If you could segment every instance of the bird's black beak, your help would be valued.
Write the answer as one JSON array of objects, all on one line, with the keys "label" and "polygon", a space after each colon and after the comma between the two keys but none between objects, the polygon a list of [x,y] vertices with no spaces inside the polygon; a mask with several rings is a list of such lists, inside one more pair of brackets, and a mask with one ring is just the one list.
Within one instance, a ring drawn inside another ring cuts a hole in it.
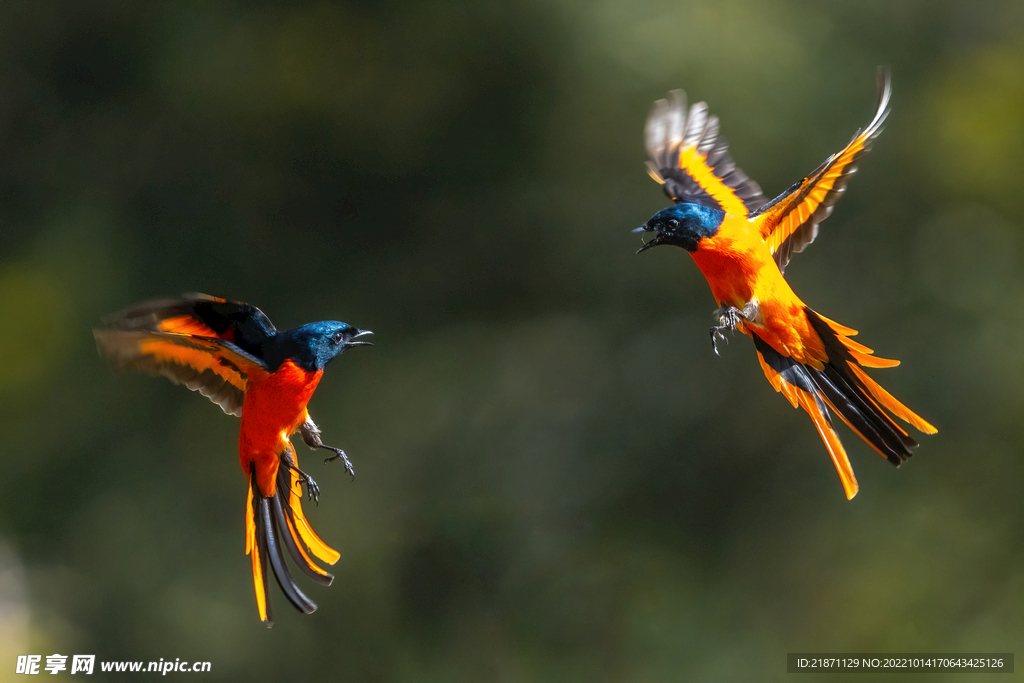
[{"label": "bird's black beak", "polygon": [[[655,237],[650,241],[645,243],[641,248],[637,250],[636,255],[646,250],[662,243],[662,237],[660,233],[656,233]],[[655,231],[646,224],[644,225],[632,230],[633,233],[641,233]]]},{"label": "bird's black beak", "polygon": [[353,335],[345,342],[345,348],[348,348],[356,346],[373,346],[372,342],[368,341],[356,341],[361,337],[372,336],[374,332],[367,330],[359,330],[357,329]]}]

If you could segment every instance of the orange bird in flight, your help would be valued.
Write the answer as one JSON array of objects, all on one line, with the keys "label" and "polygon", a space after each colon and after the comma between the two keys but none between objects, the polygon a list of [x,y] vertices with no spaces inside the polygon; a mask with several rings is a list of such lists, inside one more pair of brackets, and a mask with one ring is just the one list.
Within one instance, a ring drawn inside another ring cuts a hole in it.
[{"label": "orange bird in flight", "polygon": [[813,311],[794,293],[783,274],[793,252],[800,252],[817,237],[819,223],[830,215],[856,165],[880,133],[889,108],[891,90],[888,69],[879,69],[879,101],[873,120],[846,147],[772,201],[767,202],[758,185],[735,166],[719,133],[718,118],[708,115],[706,102],[695,103],[687,112],[684,93],[677,91],[656,103],[648,119],[645,134],[649,172],[675,204],[660,211],[634,232],[655,233],[637,253],[659,245],[676,245],[687,250],[707,280],[719,308],[710,335],[715,354],[724,330],[738,330],[752,338],[762,368],[773,387],[810,416],[836,467],[848,498],[853,499],[859,488],[846,453],[832,424],[830,409],[873,449],[899,467],[918,445],[889,413],[930,435],[938,431],[879,386],[863,369],[893,367],[900,362],[872,356],[873,351],[849,338],[858,333]]},{"label": "orange bird in flight", "polygon": [[250,554],[259,618],[269,626],[274,622],[268,594],[270,568],[289,601],[300,611],[311,614],[318,607],[298,588],[285,563],[285,550],[298,568],[316,582],[328,586],[334,578],[311,558],[333,565],[341,556],[312,531],[301,509],[302,483],[315,501],[320,489],[309,475],[301,471],[289,437],[298,431],[309,448],[334,451],[328,461],[341,458],[350,474],[354,471],[343,450],[323,444],[320,431],[309,415],[307,405],[323,374],[325,366],[347,348],[371,344],[363,338],[373,333],[336,321],[320,321],[279,333],[265,314],[253,305],[192,293],[181,298],[146,302],[104,320],[111,328],[93,330],[98,349],[118,369],[132,369],[166,377],[208,397],[228,414],[240,416],[239,459],[249,484],[246,512],[246,553]]}]

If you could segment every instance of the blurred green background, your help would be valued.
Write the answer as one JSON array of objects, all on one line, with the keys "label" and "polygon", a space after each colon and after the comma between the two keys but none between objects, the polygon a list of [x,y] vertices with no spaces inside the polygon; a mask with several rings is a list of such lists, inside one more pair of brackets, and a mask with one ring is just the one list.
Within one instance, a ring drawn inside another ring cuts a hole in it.
[{"label": "blurred green background", "polygon": [[[0,416],[5,433],[0,490],[0,679],[12,678],[16,654],[96,654],[99,660],[211,660],[207,681],[783,681],[787,651],[1013,652],[1022,640],[1024,290],[1020,188],[1024,170],[1024,6],[1020,2],[667,0],[279,3],[8,0],[0,10]],[[886,130],[813,246],[786,270],[795,289],[815,310],[863,332],[859,340],[905,365],[873,376],[941,430],[899,471],[840,426],[862,489],[849,503],[814,426],[766,383],[748,339],[737,338],[716,359],[707,340],[714,300],[684,251],[668,248],[636,256],[633,229],[667,202],[644,170],[642,128],[651,103],[673,87],[710,102],[739,165],[773,197],[840,148],[872,115],[878,64],[891,64],[895,98]],[[300,445],[298,455],[324,489],[320,507],[306,507],[313,528],[342,554],[331,589],[300,581],[321,610],[306,618],[273,591],[277,623],[269,632],[257,620],[242,533],[246,481],[237,463],[237,421],[198,395],[144,375],[114,376],[96,353],[90,330],[102,316],[143,299],[199,291],[258,304],[281,329],[327,317],[374,330],[377,346],[348,354],[331,366],[310,407],[328,442],[346,448],[358,470],[355,481]]]}]

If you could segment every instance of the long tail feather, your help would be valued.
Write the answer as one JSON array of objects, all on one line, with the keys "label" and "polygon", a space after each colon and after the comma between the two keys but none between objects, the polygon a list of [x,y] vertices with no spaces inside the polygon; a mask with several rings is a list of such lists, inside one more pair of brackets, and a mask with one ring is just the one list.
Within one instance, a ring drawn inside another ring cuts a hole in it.
[{"label": "long tail feather", "polygon": [[[251,472],[246,514],[246,553],[252,556],[253,579],[260,619],[270,627],[274,623],[269,597],[269,577],[271,570],[282,591],[295,608],[307,614],[316,611],[317,605],[299,589],[286,563],[285,549],[300,570],[321,585],[331,585],[334,576],[316,565],[311,556],[321,557],[310,546],[302,532],[305,524],[307,534],[337,558],[339,554],[321,541],[312,531],[301,515],[301,496],[296,495],[291,474],[293,470],[283,466],[278,469],[276,495],[267,497],[262,494],[255,481],[255,469]],[[288,503],[281,503],[286,495]],[[293,458],[289,452],[285,457]]]},{"label": "long tail feather", "polygon": [[[311,528],[304,515],[301,505],[302,497],[298,474],[293,470],[288,470],[288,476],[285,480],[285,485],[289,493],[287,509],[292,526],[307,549],[315,558],[332,565],[340,559],[340,553],[326,544]],[[280,491],[282,483],[279,469],[278,487]]]},{"label": "long tail feather", "polygon": [[869,398],[861,388],[851,383],[831,365],[825,365],[821,371],[810,370],[809,374],[823,397],[846,424],[892,463],[898,466],[912,456],[912,449],[919,445]]},{"label": "long tail feather", "polygon": [[[868,376],[861,367],[887,367],[886,363],[896,364],[896,361],[887,361],[869,355],[867,361],[884,361],[880,366],[864,362],[865,351],[870,355],[870,350],[848,339],[852,334],[845,328],[824,318],[809,308],[804,308],[809,321],[822,340],[829,358],[829,366],[836,377],[841,377],[849,386],[850,392],[872,407],[871,415],[875,420],[904,437],[907,433],[899,428],[885,412],[886,409],[923,433],[930,434],[937,433],[937,429],[897,400]],[[897,439],[908,449],[918,445],[912,438]],[[908,450],[906,457],[912,455]]]},{"label": "long tail feather", "polygon": [[276,495],[271,499],[260,497],[260,513],[262,517],[268,556],[276,578],[279,585],[291,603],[300,611],[309,614],[315,611],[317,607],[296,585],[287,567],[283,553],[278,541],[275,521],[271,515],[271,501],[276,499]]},{"label": "long tail feather", "polygon": [[282,531],[281,536],[296,566],[308,576],[321,585],[329,586],[333,582],[334,576],[322,569],[312,561],[309,555],[309,550],[302,538],[297,532],[292,507],[283,505],[280,499],[284,492],[288,489],[293,471],[281,466],[278,471],[277,487],[278,495],[273,498],[273,510],[277,527]]},{"label": "long tail feather", "polygon": [[753,337],[761,366],[772,385],[788,399],[794,407],[802,407],[811,418],[828,451],[839,475],[848,499],[852,499],[857,493],[859,489],[851,464],[830,418],[827,403],[820,394],[810,374],[814,370],[780,354],[755,334]]},{"label": "long tail feather", "polygon": [[841,480],[847,498],[851,499],[859,492],[859,485],[855,477],[851,464],[825,407],[818,396],[804,391],[800,391],[799,401],[801,406],[811,418],[828,451]]},{"label": "long tail feather", "polygon": [[937,429],[897,400],[870,378],[862,369],[852,362],[848,362],[850,369],[875,399],[887,409],[925,434],[937,434]]},{"label": "long tail feather", "polygon": [[273,624],[273,616],[268,594],[269,580],[267,569],[267,556],[264,527],[262,517],[257,511],[258,502],[261,497],[255,483],[254,474],[250,478],[249,491],[247,501],[246,526],[246,551],[251,557],[253,573],[253,578],[259,616],[262,622],[266,623],[269,629]]},{"label": "long tail feather", "polygon": [[897,466],[911,457],[918,444],[893,419],[886,410],[925,433],[935,433],[936,429],[899,402],[870,378],[861,367],[890,367],[898,362],[871,356],[872,350],[849,339],[856,331],[820,316],[810,309],[805,309],[808,319],[820,338],[828,359],[818,368],[799,363],[777,351],[754,333],[753,338],[763,370],[774,388],[785,396],[794,406],[803,408],[811,417],[831,456],[842,481],[848,499],[857,494],[858,486],[848,459],[829,416],[829,409],[835,412],[845,424],[881,455]]}]

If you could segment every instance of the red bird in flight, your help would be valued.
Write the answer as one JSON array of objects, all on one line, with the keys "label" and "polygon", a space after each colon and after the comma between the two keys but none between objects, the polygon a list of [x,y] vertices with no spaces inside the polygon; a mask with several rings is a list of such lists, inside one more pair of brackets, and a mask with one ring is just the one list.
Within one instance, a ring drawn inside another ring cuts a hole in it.
[{"label": "red bird in flight", "polygon": [[873,119],[842,151],[829,157],[823,164],[769,203],[757,184],[735,166],[719,133],[718,118],[708,115],[704,101],[687,109],[682,91],[672,91],[669,101],[658,100],[646,124],[646,143],[649,173],[676,204],[662,210],[634,232],[654,232],[654,236],[637,253],[662,244],[676,245],[687,250],[703,273],[720,308],[710,337],[715,351],[724,330],[738,330],[752,338],[763,370],[772,386],[811,417],[832,458],[848,498],[854,498],[859,488],[849,460],[830,419],[830,408],[869,445],[898,467],[918,445],[888,412],[930,435],[938,431],[876,384],[863,369],[897,366],[899,361],[875,357],[872,350],[850,339],[857,331],[821,316],[803,303],[782,276],[792,253],[801,251],[817,237],[819,223],[831,213],[857,163],[878,136],[889,111],[890,83],[888,70],[879,69],[879,101]]},{"label": "red bird in flight", "polygon": [[301,509],[302,483],[315,501],[320,490],[311,477],[299,469],[290,438],[297,430],[308,447],[333,451],[327,462],[341,457],[349,474],[354,472],[343,450],[323,444],[320,431],[306,407],[322,376],[325,366],[347,348],[371,344],[365,338],[373,333],[334,320],[311,323],[280,333],[261,310],[248,304],[193,293],[180,299],[145,302],[103,321],[110,327],[93,331],[99,351],[119,370],[131,369],[164,376],[208,397],[228,414],[240,416],[239,456],[242,469],[250,481],[246,510],[246,552],[251,558],[259,618],[269,626],[274,622],[268,595],[268,563],[287,598],[299,611],[309,614],[318,608],[295,584],[284,558],[285,548],[298,568],[319,584],[330,585],[334,577],[311,559],[333,564],[341,557],[312,531]]}]

